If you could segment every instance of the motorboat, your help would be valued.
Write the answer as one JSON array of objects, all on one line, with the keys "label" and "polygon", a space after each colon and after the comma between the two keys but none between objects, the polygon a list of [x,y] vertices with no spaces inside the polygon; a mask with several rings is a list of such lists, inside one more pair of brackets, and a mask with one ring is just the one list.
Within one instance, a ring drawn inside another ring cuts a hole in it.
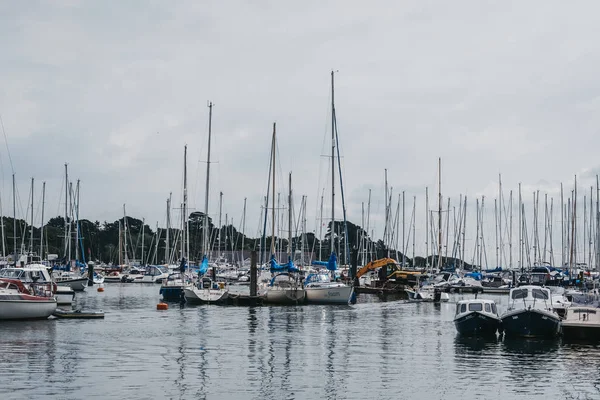
[{"label": "motorboat", "polygon": [[600,340],[600,309],[595,307],[583,306],[572,306],[567,308],[566,317],[561,323],[562,334],[565,340],[592,340],[596,341]]},{"label": "motorboat", "polygon": [[140,279],[133,280],[134,282],[141,283],[162,283],[163,279],[168,278],[169,274],[167,269],[165,267],[153,266],[147,266],[143,275]]},{"label": "motorboat", "polygon": [[[0,278],[13,279],[19,280],[26,285],[31,283],[46,284],[52,283],[53,281],[46,266],[42,264],[29,264],[22,267],[8,267],[0,270]],[[75,294],[74,290],[68,286],[53,285],[54,294],[58,304],[65,305],[72,304]]]},{"label": "motorboat", "polygon": [[549,288],[532,285],[525,285],[510,290],[509,297],[509,305],[507,311],[501,316],[504,332],[507,337],[532,337],[551,338],[557,336],[560,330],[560,318],[554,309],[552,301],[552,296]]},{"label": "motorboat", "polygon": [[502,322],[499,316],[495,302],[488,299],[470,299],[468,300],[462,300],[457,303],[454,321],[455,326],[459,334],[467,336],[489,336],[496,335],[496,331],[501,331]]},{"label": "motorboat", "polygon": [[39,319],[46,319],[57,309],[57,300],[54,298],[53,283],[35,283],[25,284],[17,279],[10,279],[2,278],[0,281],[0,320]]},{"label": "motorboat", "polygon": [[204,276],[195,284],[188,284],[184,289],[184,293],[186,301],[192,303],[221,303],[227,299],[229,291],[225,282],[217,282],[208,276]]},{"label": "motorboat", "polygon": [[87,287],[88,278],[72,272],[70,271],[55,271],[52,276],[54,281],[56,282],[58,286],[67,286],[77,292],[82,291]]},{"label": "motorboat", "polygon": [[305,278],[304,287],[306,294],[306,300],[308,303],[327,304],[347,304],[350,302],[353,291],[353,287],[337,281],[332,281],[329,274],[325,273],[317,273],[313,274],[310,274]]}]

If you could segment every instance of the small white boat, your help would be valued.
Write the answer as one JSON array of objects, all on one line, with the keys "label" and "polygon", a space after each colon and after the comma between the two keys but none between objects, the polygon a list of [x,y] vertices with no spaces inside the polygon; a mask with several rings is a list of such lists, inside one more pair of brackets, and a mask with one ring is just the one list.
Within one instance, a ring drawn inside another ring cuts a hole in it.
[{"label": "small white boat", "polygon": [[57,309],[57,302],[54,296],[52,284],[30,284],[26,287],[21,281],[14,279],[0,279],[0,320],[37,319],[46,319]]},{"label": "small white boat", "polygon": [[69,271],[65,271],[53,274],[53,280],[60,286],[66,286],[71,287],[75,291],[83,291],[87,286],[88,280],[87,278]]},{"label": "small white boat", "polygon": [[304,286],[306,293],[306,299],[308,303],[319,304],[347,304],[350,302],[353,291],[353,287],[340,282],[332,282],[328,273],[318,273],[316,274],[309,274],[305,280]]},{"label": "small white boat", "polygon": [[134,282],[141,283],[162,283],[163,280],[168,278],[169,274],[168,269],[165,267],[151,266],[147,266],[145,272],[141,278],[134,280]]},{"label": "small white boat", "polygon": [[586,306],[572,306],[567,308],[566,317],[561,323],[562,333],[565,340],[591,340],[596,341],[600,340],[600,309],[598,308]]},{"label": "small white boat", "polygon": [[224,282],[215,282],[210,277],[204,276],[198,284],[187,285],[184,289],[185,300],[191,303],[221,303],[227,299],[229,292]]},{"label": "small white boat", "polygon": [[433,285],[427,285],[422,287],[415,286],[414,288],[410,289],[405,289],[405,293],[406,292],[410,301],[419,302],[449,302],[449,293],[444,292],[440,289],[436,289]]}]

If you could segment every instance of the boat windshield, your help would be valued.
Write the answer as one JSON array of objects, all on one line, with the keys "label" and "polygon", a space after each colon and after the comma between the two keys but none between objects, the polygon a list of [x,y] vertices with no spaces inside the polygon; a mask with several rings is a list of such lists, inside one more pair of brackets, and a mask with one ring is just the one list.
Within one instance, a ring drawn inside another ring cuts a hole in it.
[{"label": "boat windshield", "polygon": [[495,314],[497,314],[497,311],[496,304],[494,303],[491,304],[492,312]]},{"label": "boat windshield", "polygon": [[6,269],[0,270],[0,277],[6,278],[19,279],[21,276],[23,272],[22,270],[10,269]]},{"label": "boat windshield", "polygon": [[486,303],[485,306],[485,311],[487,312],[491,312],[491,307],[489,303]]},{"label": "boat windshield", "polygon": [[526,298],[528,294],[528,290],[524,288],[522,289],[514,289],[511,297],[512,297],[513,301],[515,299],[522,299]]},{"label": "boat windshield", "polygon": [[469,306],[469,311],[482,311],[483,307],[484,306],[480,303],[470,303]]},{"label": "boat windshield", "polygon": [[547,292],[541,289],[533,289],[532,292],[533,297],[536,299],[542,299],[547,300],[549,297]]}]

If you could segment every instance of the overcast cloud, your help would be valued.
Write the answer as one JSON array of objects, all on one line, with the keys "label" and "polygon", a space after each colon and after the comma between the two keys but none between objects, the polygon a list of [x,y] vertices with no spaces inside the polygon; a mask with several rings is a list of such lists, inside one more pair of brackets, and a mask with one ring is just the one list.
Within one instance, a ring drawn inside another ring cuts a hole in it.
[{"label": "overcast cloud", "polygon": [[[183,147],[189,145],[190,207],[203,210],[208,111],[207,100],[215,102],[213,121],[214,141],[210,212],[216,218],[219,191],[224,193],[224,212],[239,225],[244,198],[248,198],[248,235],[257,233],[261,199],[266,191],[272,122],[278,126],[279,188],[287,192],[287,173],[292,171],[296,205],[302,195],[308,195],[309,230],[315,229],[315,217],[323,187],[328,187],[328,165],[330,113],[330,70],[336,70],[336,103],[349,219],[360,224],[361,202],[367,201],[369,187],[373,190],[372,220],[378,222],[375,237],[382,234],[384,168],[396,194],[405,189],[409,208],[416,194],[418,211],[424,216],[424,188],[428,185],[435,201],[438,157],[443,159],[443,193],[457,203],[459,195],[496,197],[498,174],[502,172],[505,196],[522,181],[529,200],[534,189],[557,197],[561,181],[570,192],[575,173],[588,192],[598,170],[600,103],[598,3],[549,1],[513,2],[376,1],[292,2],[176,1],[80,2],[74,1],[6,2],[0,3],[0,110],[19,189],[21,218],[26,208],[31,176],[36,179],[36,216],[38,226],[42,180],[47,182],[46,217],[61,213],[63,168],[67,161],[72,179],[81,179],[81,215],[91,220],[110,221],[120,218],[124,202],[129,215],[145,220],[152,226],[164,223],[166,198],[173,191],[175,204],[181,202]],[[9,153],[1,146],[3,211],[12,208]]]}]

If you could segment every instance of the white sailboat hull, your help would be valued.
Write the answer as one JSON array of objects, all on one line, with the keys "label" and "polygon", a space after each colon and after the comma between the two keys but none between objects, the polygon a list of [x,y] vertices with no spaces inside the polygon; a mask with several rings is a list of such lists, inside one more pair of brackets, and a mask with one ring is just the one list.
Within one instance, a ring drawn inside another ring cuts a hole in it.
[{"label": "white sailboat hull", "polygon": [[228,295],[228,289],[214,289],[198,288],[193,286],[184,288],[184,293],[186,300],[191,303],[218,303],[222,302],[227,299]]},{"label": "white sailboat hull", "polygon": [[67,286],[74,290],[75,291],[83,291],[87,286],[88,280],[87,278],[83,278],[69,279],[59,280],[60,278],[56,280],[56,284],[59,286]]},{"label": "white sailboat hull", "polygon": [[34,319],[47,319],[56,310],[57,306],[56,299],[40,300],[22,300],[11,299],[7,300],[0,300],[0,320]]},{"label": "white sailboat hull", "polygon": [[269,287],[265,294],[265,302],[273,304],[295,304],[300,303],[304,301],[306,296],[306,290],[299,288],[289,288]]},{"label": "white sailboat hull", "polygon": [[342,284],[337,284],[333,285],[326,285],[319,287],[308,287],[305,289],[306,293],[306,298],[308,303],[323,304],[349,304],[353,292],[353,288],[354,287]]}]

